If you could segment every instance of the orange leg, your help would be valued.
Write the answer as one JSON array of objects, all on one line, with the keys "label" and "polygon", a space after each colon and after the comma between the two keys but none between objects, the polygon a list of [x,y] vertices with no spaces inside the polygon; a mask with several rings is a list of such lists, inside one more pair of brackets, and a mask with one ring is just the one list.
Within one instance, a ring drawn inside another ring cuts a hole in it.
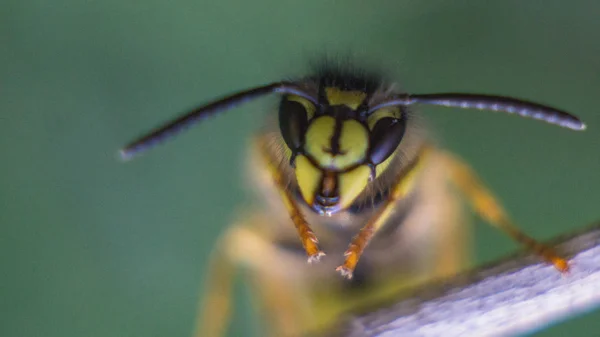
[{"label": "orange leg", "polygon": [[248,263],[247,259],[251,257],[250,253],[257,256],[268,256],[265,247],[255,235],[240,227],[232,227],[219,240],[211,258],[204,287],[204,294],[194,336],[220,337],[224,335],[231,314],[232,284],[237,266],[241,263]]},{"label": "orange leg", "polygon": [[[326,254],[318,248],[318,240],[311,228],[300,211],[291,193],[288,188],[286,188],[282,175],[276,163],[274,163],[270,155],[264,150],[262,150],[261,154],[266,165],[273,179],[288,212],[295,226],[303,246],[308,256],[308,263],[316,262]],[[257,145],[261,149],[268,148],[259,140]]]},{"label": "orange leg", "polygon": [[441,156],[448,171],[451,179],[467,198],[471,204],[473,208],[481,217],[492,225],[508,234],[510,237],[552,264],[561,272],[568,272],[569,265],[567,260],[557,255],[553,248],[538,242],[534,239],[522,232],[511,220],[494,196],[477,177],[471,168],[462,161],[448,153],[442,153]]},{"label": "orange leg", "polygon": [[[303,328],[302,323],[306,321],[302,315],[306,314],[298,304],[302,302],[301,289],[292,277],[283,273],[281,267],[289,264],[270,240],[243,225],[234,225],[221,238],[213,253],[207,274],[196,328],[194,336],[199,337],[224,337],[231,314],[233,282],[237,268],[246,267],[254,278],[254,290],[258,290],[257,299],[263,304],[271,315],[265,317],[267,321],[269,330],[273,330],[273,336],[281,336],[282,331],[291,336],[297,336]],[[264,219],[253,219],[253,221],[264,221]]]},{"label": "orange leg", "polygon": [[428,154],[428,149],[424,148],[420,155],[412,165],[410,165],[404,173],[400,175],[385,203],[371,219],[360,231],[353,239],[345,253],[345,259],[344,264],[340,266],[336,269],[340,274],[348,279],[352,278],[354,270],[364,250],[377,231],[381,228],[390,217],[393,212],[396,201],[405,196],[412,190],[418,173],[419,173]]}]

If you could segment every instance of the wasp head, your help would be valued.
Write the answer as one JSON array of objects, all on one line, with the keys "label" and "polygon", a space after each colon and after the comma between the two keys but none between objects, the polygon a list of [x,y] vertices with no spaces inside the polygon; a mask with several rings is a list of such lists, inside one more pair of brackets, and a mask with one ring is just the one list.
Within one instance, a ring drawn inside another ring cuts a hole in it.
[{"label": "wasp head", "polygon": [[330,215],[348,208],[373,180],[385,170],[402,139],[406,128],[406,113],[399,106],[385,107],[373,111],[369,111],[370,92],[331,86],[323,86],[317,98],[295,95],[285,95],[282,99],[279,110],[279,121],[281,133],[290,154],[290,163],[294,167],[296,179],[302,197],[313,210],[321,214]]}]

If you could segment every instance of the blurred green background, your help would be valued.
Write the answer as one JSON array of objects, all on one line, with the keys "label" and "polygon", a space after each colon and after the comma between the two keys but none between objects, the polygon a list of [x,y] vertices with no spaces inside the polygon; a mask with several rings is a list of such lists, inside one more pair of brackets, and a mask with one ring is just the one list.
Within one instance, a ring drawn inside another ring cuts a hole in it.
[{"label": "blurred green background", "polygon": [[[536,237],[546,239],[600,219],[600,115],[597,102],[600,85],[600,3],[593,1],[340,1],[143,1],[5,0],[0,3],[0,259],[3,273],[0,282],[0,336],[190,336],[200,288],[212,244],[244,201],[243,164],[248,138],[275,103],[275,99],[259,101],[220,117],[131,163],[118,162],[115,150],[140,133],[194,105],[231,91],[303,73],[309,60],[326,52],[352,55],[398,76],[403,86],[413,92],[472,91],[519,96],[561,107],[581,116],[589,126],[583,134],[505,115],[438,108],[423,109],[446,146],[466,158],[494,189],[523,228]],[[517,250],[515,244],[481,222],[476,228],[477,261],[482,263]],[[536,336],[592,336],[600,330],[600,312],[596,311],[539,332]],[[231,336],[246,335],[257,328],[245,288],[241,286]]]}]

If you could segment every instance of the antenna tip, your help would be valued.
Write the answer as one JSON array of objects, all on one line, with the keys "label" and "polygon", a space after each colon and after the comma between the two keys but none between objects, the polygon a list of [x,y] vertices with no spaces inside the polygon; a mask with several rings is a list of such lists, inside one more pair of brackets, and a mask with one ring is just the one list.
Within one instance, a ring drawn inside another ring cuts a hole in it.
[{"label": "antenna tip", "polygon": [[120,149],[118,152],[118,156],[120,160],[125,162],[130,160],[133,156],[133,153],[130,152],[126,149]]},{"label": "antenna tip", "polygon": [[579,119],[573,120],[566,121],[563,123],[557,125],[573,130],[578,131],[582,131],[586,129],[587,128],[586,124],[581,121]]}]

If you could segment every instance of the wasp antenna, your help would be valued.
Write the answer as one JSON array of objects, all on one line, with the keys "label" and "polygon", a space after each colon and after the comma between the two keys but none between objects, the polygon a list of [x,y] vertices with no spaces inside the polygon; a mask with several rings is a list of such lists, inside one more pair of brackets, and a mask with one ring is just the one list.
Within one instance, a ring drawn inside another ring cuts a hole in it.
[{"label": "wasp antenna", "polygon": [[294,84],[289,82],[278,82],[245,90],[220,99],[197,108],[159,127],[145,135],[130,143],[120,150],[119,154],[122,160],[128,160],[139,154],[177,134],[196,123],[201,121],[208,117],[230,109],[236,106],[271,93],[287,93],[299,95],[314,101],[312,97],[304,92]]},{"label": "wasp antenna", "polygon": [[498,111],[543,121],[548,123],[575,130],[583,130],[587,127],[578,117],[564,111],[551,107],[536,103],[510,97],[479,94],[457,93],[441,93],[439,94],[429,94],[405,95],[388,100],[370,109],[369,113],[381,108],[390,106],[423,104],[424,105],[432,105],[470,109]]},{"label": "wasp antenna", "polygon": [[583,130],[587,127],[578,117],[564,111],[551,107],[536,103],[509,97],[478,94],[448,93],[432,94],[412,95],[408,97],[411,104],[422,104],[464,108],[465,109],[473,109],[497,111],[504,112],[538,120],[544,121],[548,123],[575,130]]}]

